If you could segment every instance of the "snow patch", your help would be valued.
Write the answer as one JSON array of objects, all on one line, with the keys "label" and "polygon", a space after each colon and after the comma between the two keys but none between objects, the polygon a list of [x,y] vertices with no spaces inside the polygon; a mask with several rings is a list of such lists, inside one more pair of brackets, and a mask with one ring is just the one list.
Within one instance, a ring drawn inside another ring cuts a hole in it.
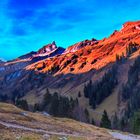
[{"label": "snow patch", "polygon": [[28,113],[26,112],[21,112],[21,115],[26,116],[28,116]]},{"label": "snow patch", "polygon": [[139,30],[140,30],[140,26],[136,26],[136,29]]},{"label": "snow patch", "polygon": [[49,117],[50,115],[50,114],[46,112],[42,112],[42,114]]},{"label": "snow patch", "polygon": [[131,134],[125,134],[117,132],[109,131],[109,132],[114,138],[122,140],[140,140],[140,136]]},{"label": "snow patch", "polygon": [[[35,57],[41,57],[49,55],[57,50],[58,48],[55,49],[51,51],[49,50],[46,51],[46,53],[42,53],[34,55],[32,56]],[[50,51],[50,52],[49,53],[49,51]]]}]

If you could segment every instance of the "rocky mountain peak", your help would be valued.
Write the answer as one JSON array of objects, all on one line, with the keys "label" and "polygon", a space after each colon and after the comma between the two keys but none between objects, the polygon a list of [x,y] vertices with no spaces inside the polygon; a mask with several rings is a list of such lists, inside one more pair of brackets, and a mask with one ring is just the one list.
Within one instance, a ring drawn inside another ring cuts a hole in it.
[{"label": "rocky mountain peak", "polygon": [[52,43],[44,46],[40,49],[39,49],[37,53],[39,54],[43,54],[50,53],[55,50],[57,49],[57,46],[54,40]]},{"label": "rocky mountain peak", "polygon": [[139,31],[140,29],[140,21],[136,21],[138,22],[127,22],[124,24],[123,25],[122,30],[121,28],[121,32],[126,33]]},{"label": "rocky mountain peak", "polygon": [[85,40],[77,43],[71,46],[66,49],[65,53],[68,53],[75,52],[84,47],[94,44],[97,40],[93,38],[92,40]]}]

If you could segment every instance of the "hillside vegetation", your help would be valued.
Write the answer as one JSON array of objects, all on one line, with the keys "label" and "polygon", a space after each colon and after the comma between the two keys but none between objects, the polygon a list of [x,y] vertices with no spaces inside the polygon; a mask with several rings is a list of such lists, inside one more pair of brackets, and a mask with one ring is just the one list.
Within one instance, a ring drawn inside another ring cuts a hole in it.
[{"label": "hillside vegetation", "polygon": [[3,102],[11,103],[22,109],[33,112],[46,112],[54,117],[69,118],[107,128],[127,131],[139,134],[139,112],[140,106],[139,102],[140,76],[139,78],[140,70],[140,29],[140,21],[135,22],[128,22],[124,24],[122,29],[115,32],[107,38],[100,40],[93,39],[91,40],[85,40],[77,43],[67,48],[66,50],[57,46],[55,42],[49,44],[44,46],[36,52],[32,52],[19,57],[19,58],[6,62],[0,63],[0,101]]},{"label": "hillside vegetation", "polygon": [[64,137],[68,139],[69,140],[95,140],[99,139],[106,140],[113,140],[112,136],[109,134],[108,130],[99,128],[92,125],[88,125],[88,124],[78,122],[70,119],[63,118],[57,118],[50,116],[46,116],[45,113],[33,113],[25,111],[14,106],[10,104],[0,103],[0,139],[3,140],[16,140],[14,139],[23,140],[47,140],[45,139],[53,140],[57,140]]}]

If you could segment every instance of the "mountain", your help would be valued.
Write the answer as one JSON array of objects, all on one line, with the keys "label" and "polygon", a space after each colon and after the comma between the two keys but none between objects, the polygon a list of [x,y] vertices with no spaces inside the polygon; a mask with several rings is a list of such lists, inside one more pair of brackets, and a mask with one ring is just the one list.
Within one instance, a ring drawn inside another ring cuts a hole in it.
[{"label": "mountain", "polygon": [[54,40],[51,44],[46,45],[37,51],[37,54],[32,57],[42,57],[47,56],[52,57],[56,55],[62,54],[65,50],[65,49],[61,47],[57,47],[56,43],[55,42]]},{"label": "mountain", "polygon": [[[26,101],[30,110],[48,111],[52,115],[59,117],[67,117],[90,123],[94,120],[96,125],[99,125],[105,109],[111,122],[112,128],[135,132],[133,129],[133,125],[137,125],[131,122],[135,117],[139,118],[139,110],[140,106],[139,102],[140,96],[139,98],[140,81],[139,77],[140,71],[140,55],[140,21],[135,22],[128,22],[124,24],[121,30],[115,31],[107,38],[100,40],[95,39],[82,41],[71,46],[66,49],[57,46],[55,42],[50,43],[37,51],[26,54],[16,59],[0,64],[0,100],[3,101],[10,102],[22,108]],[[114,123],[114,119],[117,119],[118,124]],[[135,133],[140,133],[139,131]]]},{"label": "mountain", "polygon": [[[116,54],[121,55],[123,51],[125,54],[126,48],[130,42],[134,42],[138,43],[140,42],[139,35],[140,30],[139,29],[139,22],[128,22],[124,24],[122,29],[120,31],[116,31],[108,38],[103,39],[98,41],[94,39],[92,40],[86,40],[73,45],[67,48],[65,52],[60,56],[56,58],[55,57],[52,59],[47,61],[45,64],[50,66],[51,67],[53,67],[54,64],[59,66],[59,70],[58,74],[63,73],[81,73],[89,71],[92,69],[99,69],[107,65],[112,62],[114,62],[116,58]],[[34,65],[32,65],[31,69],[34,69]],[[47,70],[46,68],[45,71]]]},{"label": "mountain", "polygon": [[54,56],[60,54],[62,54],[65,50],[65,49],[61,47],[57,47],[56,43],[55,42],[54,40],[52,43],[44,46],[36,52],[33,51],[29,53],[19,57],[19,59],[31,59],[31,60],[37,57],[41,57],[46,58],[49,56]]},{"label": "mountain", "polygon": [[97,40],[96,39],[92,39],[92,41],[88,40],[85,40],[81,42],[75,44],[71,46],[66,49],[65,53],[70,53],[75,52],[84,47],[87,46],[95,44]]},{"label": "mountain", "polygon": [[47,55],[49,54],[57,49],[56,43],[54,42],[51,43],[53,44],[49,44],[38,50],[37,54],[40,55],[44,55],[42,54]]},{"label": "mountain", "polygon": [[37,53],[33,51],[31,52],[19,57],[19,59],[31,59],[33,56],[34,55]]},{"label": "mountain", "polygon": [[0,60],[0,64],[1,66],[4,62],[5,61]]},{"label": "mountain", "polygon": [[61,55],[65,50],[65,49],[61,47],[57,47],[55,43],[56,42],[52,42],[52,43],[45,46],[40,49],[36,52],[33,51],[24,55],[21,56],[13,60],[9,61],[5,63],[4,62],[2,66],[1,64],[1,68],[0,71],[4,72],[4,71],[8,72],[6,71],[14,71],[23,69],[27,66],[31,64],[39,61],[49,57],[49,58],[52,57],[56,56],[57,55]]}]

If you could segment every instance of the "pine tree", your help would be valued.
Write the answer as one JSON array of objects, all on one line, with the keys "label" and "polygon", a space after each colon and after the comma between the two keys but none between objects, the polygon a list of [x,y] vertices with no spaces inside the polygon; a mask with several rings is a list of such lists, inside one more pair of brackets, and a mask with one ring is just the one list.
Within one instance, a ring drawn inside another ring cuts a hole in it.
[{"label": "pine tree", "polygon": [[120,129],[123,131],[125,127],[125,121],[123,117],[120,121]]},{"label": "pine tree", "polygon": [[114,129],[118,129],[119,128],[118,125],[119,120],[118,119],[116,111],[115,114],[113,117],[112,124],[112,128]]},{"label": "pine tree", "polygon": [[40,110],[40,106],[37,102],[34,106],[33,111],[35,112]]},{"label": "pine tree", "polygon": [[89,98],[89,105],[92,106],[93,109],[97,108],[96,107],[96,105],[100,104],[102,101],[112,93],[112,91],[117,84],[118,83],[116,74],[117,72],[117,65],[113,65],[112,68],[113,69],[111,69],[106,73],[105,74],[101,80],[100,81],[96,81],[96,82],[92,84],[92,83],[91,79],[90,82],[86,85],[84,87],[84,94],[86,98]]},{"label": "pine tree", "polygon": [[8,96],[5,94],[3,95],[2,93],[0,96],[0,102],[6,102],[8,100]]},{"label": "pine tree", "polygon": [[94,125],[95,125],[95,122],[93,118],[92,119],[91,124]]},{"label": "pine tree", "polygon": [[79,99],[81,96],[81,92],[79,90],[78,95]]},{"label": "pine tree", "polygon": [[109,128],[110,130],[111,126],[111,121],[109,120],[107,112],[104,110],[101,121],[100,126],[105,128]]},{"label": "pine tree", "polygon": [[28,110],[29,109],[27,101],[23,99],[21,100],[17,99],[19,100],[16,100],[16,107],[17,105],[20,109],[21,108],[25,110]]},{"label": "pine tree", "polygon": [[139,49],[136,47],[140,46],[138,44],[134,42],[135,43],[132,42],[131,41],[126,49],[126,56],[128,57],[136,51]]},{"label": "pine tree", "polygon": [[86,85],[84,87],[84,94],[85,98],[88,98],[89,97],[88,93],[88,89]]},{"label": "pine tree", "polygon": [[118,54],[116,54],[116,62],[119,62],[120,58]]},{"label": "pine tree", "polygon": [[52,97],[51,103],[50,110],[51,115],[58,116],[58,115],[59,109],[58,111],[59,107],[59,100],[60,102],[58,95],[58,94],[59,93],[55,92]]},{"label": "pine tree", "polygon": [[52,96],[49,91],[47,87],[46,92],[44,95],[43,102],[43,108],[48,105],[51,101],[51,98]]},{"label": "pine tree", "polygon": [[76,107],[77,106],[79,105],[79,101],[78,98],[76,98],[75,103]]},{"label": "pine tree", "polygon": [[89,105],[91,105],[93,109],[96,109],[96,102],[94,98],[95,97],[91,97],[90,99],[89,97]]},{"label": "pine tree", "polygon": [[87,108],[85,108],[85,114],[87,122],[89,122],[89,112]]},{"label": "pine tree", "polygon": [[134,112],[134,115],[132,119],[132,125],[133,133],[138,134],[140,134],[140,112],[136,112],[135,114]]}]

